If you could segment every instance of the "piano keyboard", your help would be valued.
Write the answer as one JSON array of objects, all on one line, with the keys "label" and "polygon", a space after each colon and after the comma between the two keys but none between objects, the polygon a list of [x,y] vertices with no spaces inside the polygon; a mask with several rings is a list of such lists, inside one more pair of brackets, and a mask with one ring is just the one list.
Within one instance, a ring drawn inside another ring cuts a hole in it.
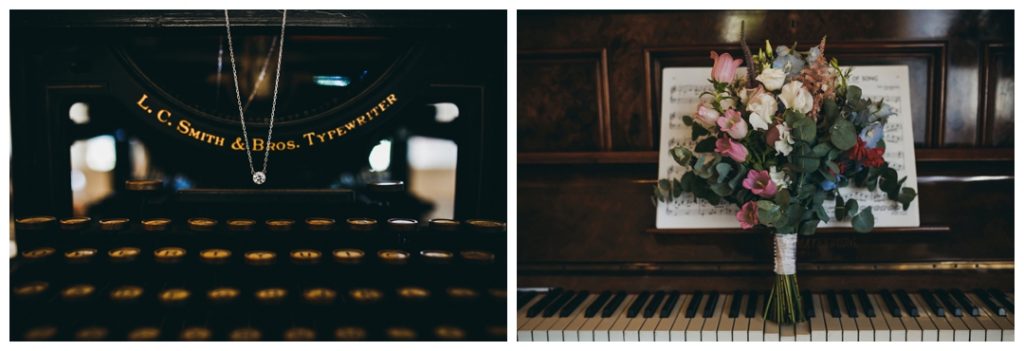
[{"label": "piano keyboard", "polygon": [[605,291],[596,293],[555,288],[545,292],[523,291],[518,292],[517,341],[1013,341],[1013,308],[1012,295],[995,289],[950,290],[942,289],[909,291],[901,290],[870,292],[863,290],[826,291],[818,293],[805,292],[802,296],[806,309],[807,321],[793,325],[782,325],[764,320],[764,304],[768,293],[755,291],[713,292],[645,291],[634,293]]}]

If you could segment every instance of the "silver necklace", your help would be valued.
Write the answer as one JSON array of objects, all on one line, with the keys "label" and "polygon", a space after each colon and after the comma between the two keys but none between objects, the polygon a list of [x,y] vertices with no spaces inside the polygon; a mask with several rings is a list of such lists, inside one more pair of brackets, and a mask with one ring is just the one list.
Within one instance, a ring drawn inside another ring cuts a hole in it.
[{"label": "silver necklace", "polygon": [[252,160],[251,151],[248,139],[243,107],[240,95],[237,72],[232,40],[228,10],[225,10],[225,20],[229,49],[229,53],[235,87],[236,99],[240,117],[246,154],[251,175],[254,183],[258,185],[262,184],[266,181],[266,177],[271,141],[277,99],[283,49],[287,10],[284,10],[282,18],[279,49],[272,101],[272,107],[269,120],[268,135],[265,143],[266,147],[261,171],[256,171]]}]

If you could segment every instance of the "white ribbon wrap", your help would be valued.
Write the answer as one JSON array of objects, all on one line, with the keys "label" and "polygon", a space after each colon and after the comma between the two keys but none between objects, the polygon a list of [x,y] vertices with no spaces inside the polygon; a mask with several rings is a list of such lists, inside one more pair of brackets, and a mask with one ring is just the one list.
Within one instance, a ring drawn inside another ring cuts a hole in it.
[{"label": "white ribbon wrap", "polygon": [[796,257],[797,235],[793,234],[775,234],[775,253],[774,270],[777,275],[791,275],[796,273]]}]

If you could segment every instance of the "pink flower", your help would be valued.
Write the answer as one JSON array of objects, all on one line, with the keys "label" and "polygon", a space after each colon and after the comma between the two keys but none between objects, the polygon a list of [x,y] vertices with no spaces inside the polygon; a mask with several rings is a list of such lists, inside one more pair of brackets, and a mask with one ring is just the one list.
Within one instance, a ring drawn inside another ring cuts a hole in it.
[{"label": "pink flower", "polygon": [[768,171],[764,170],[759,171],[751,169],[748,173],[747,178],[743,180],[742,185],[756,195],[758,195],[764,198],[771,198],[777,193],[777,186],[772,180]]},{"label": "pink flower", "polygon": [[712,108],[709,108],[702,104],[698,107],[696,119],[700,124],[706,128],[713,126],[721,115],[718,111]]},{"label": "pink flower", "polygon": [[740,209],[740,211],[736,214],[736,218],[740,224],[742,229],[749,229],[753,227],[758,224],[758,209],[756,201],[749,201],[743,205]]},{"label": "pink flower", "polygon": [[715,151],[724,156],[730,157],[737,162],[742,162],[746,161],[748,152],[743,144],[736,142],[729,138],[722,137],[717,139],[715,144],[716,146]]},{"label": "pink flower", "polygon": [[746,136],[748,132],[748,124],[741,118],[741,113],[733,109],[725,110],[724,116],[719,118],[717,121],[720,130],[727,133],[734,139],[740,140]]},{"label": "pink flower", "polygon": [[714,51],[711,50],[710,57],[714,62],[711,75],[714,80],[719,82],[730,83],[734,80],[737,68],[742,64],[743,60],[741,59],[733,59],[729,53],[724,53],[720,55]]}]

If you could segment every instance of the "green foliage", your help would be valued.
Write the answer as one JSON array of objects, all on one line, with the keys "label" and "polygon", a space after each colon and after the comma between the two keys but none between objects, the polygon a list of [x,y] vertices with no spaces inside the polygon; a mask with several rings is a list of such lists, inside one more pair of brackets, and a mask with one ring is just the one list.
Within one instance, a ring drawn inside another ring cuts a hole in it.
[{"label": "green foliage", "polygon": [[811,143],[815,141],[817,129],[814,119],[809,118],[802,113],[791,110],[786,110],[783,116],[786,122],[792,130],[793,139]]},{"label": "green foliage", "polygon": [[850,122],[844,119],[839,119],[829,128],[830,134],[830,141],[837,149],[845,151],[851,148],[855,145],[857,138],[857,134],[854,125]]},{"label": "green foliage", "polygon": [[868,233],[873,229],[874,225],[874,218],[872,212],[871,207],[869,206],[855,216],[853,216],[851,222],[853,227],[856,232],[861,233]]},{"label": "green foliage", "polygon": [[691,127],[691,138],[692,140],[696,140],[701,136],[708,135],[709,131],[705,128],[699,124],[694,123]]},{"label": "green foliage", "polygon": [[916,197],[916,191],[912,188],[907,187],[903,187],[899,195],[898,196],[897,201],[901,204],[904,211],[908,209],[910,204]]},{"label": "green foliage", "polygon": [[688,148],[681,146],[676,146],[669,150],[670,154],[677,164],[684,166],[689,166],[693,158],[693,154]]},{"label": "green foliage", "polygon": [[758,215],[758,221],[762,224],[770,226],[773,226],[782,219],[783,214],[780,206],[771,201],[765,200],[757,201]]},{"label": "green foliage", "polygon": [[714,151],[716,139],[714,138],[705,138],[697,143],[694,149],[694,152],[701,153],[705,153]]}]

